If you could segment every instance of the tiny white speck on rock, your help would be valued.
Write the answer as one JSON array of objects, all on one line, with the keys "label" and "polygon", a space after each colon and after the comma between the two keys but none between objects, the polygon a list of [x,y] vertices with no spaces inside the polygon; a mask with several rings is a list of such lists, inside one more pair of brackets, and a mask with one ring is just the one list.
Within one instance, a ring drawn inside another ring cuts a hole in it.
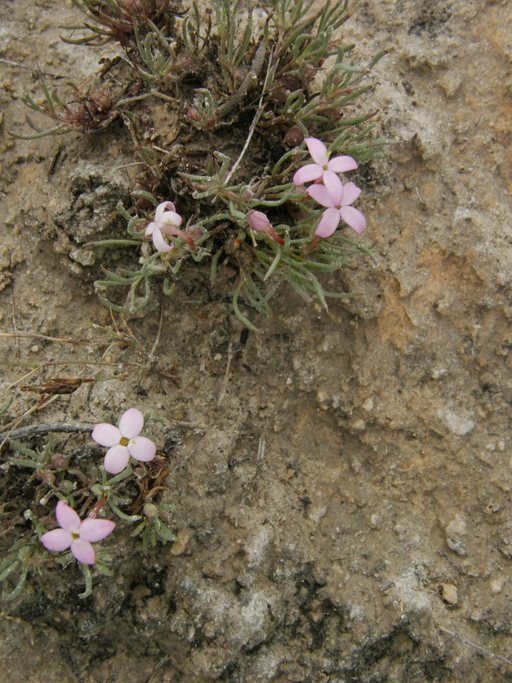
[{"label": "tiny white speck on rock", "polygon": [[438,410],[437,414],[448,428],[450,432],[460,436],[464,436],[470,433],[475,427],[475,422],[468,416],[455,413],[454,411],[448,408]]}]

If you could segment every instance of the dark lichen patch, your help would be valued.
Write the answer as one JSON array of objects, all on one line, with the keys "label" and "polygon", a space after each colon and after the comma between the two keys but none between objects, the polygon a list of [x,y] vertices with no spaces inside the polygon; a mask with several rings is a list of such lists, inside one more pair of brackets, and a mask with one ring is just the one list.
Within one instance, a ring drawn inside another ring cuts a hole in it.
[{"label": "dark lichen patch", "polygon": [[421,8],[410,26],[409,31],[416,34],[428,34],[434,37],[441,32],[450,18],[452,13],[451,3],[443,0],[426,0],[421,3]]}]

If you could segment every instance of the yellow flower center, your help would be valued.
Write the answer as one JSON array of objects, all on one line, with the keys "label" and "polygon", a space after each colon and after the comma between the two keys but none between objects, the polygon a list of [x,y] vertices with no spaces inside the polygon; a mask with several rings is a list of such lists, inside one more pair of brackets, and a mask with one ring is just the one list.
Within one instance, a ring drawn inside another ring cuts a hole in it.
[{"label": "yellow flower center", "polygon": [[129,443],[129,439],[125,437],[122,437],[119,443],[120,443],[120,445],[127,447]]}]

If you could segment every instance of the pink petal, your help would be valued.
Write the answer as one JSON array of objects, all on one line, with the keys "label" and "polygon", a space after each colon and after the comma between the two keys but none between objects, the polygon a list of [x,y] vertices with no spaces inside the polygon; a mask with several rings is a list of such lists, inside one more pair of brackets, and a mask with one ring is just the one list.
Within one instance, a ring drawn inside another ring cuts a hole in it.
[{"label": "pink petal", "polygon": [[146,228],[145,233],[146,236],[151,236],[156,228],[157,228],[157,223],[155,222],[150,222]]},{"label": "pink petal", "polygon": [[62,501],[59,501],[56,508],[56,515],[57,521],[63,530],[69,533],[80,529],[81,521],[77,513],[68,505]]},{"label": "pink petal", "polygon": [[160,222],[162,215],[166,210],[171,210],[169,211],[175,212],[175,206],[172,202],[168,201],[161,203],[157,206],[155,213],[155,219],[157,223]]},{"label": "pink petal", "polygon": [[294,185],[301,185],[307,182],[310,182],[317,179],[321,177],[323,173],[322,167],[317,164],[307,164],[299,169],[294,175],[293,180]]},{"label": "pink petal", "polygon": [[338,173],[343,173],[348,171],[358,169],[358,163],[352,157],[348,156],[338,156],[331,159],[328,163],[328,170]]},{"label": "pink petal", "polygon": [[304,138],[307,145],[312,158],[318,164],[322,167],[326,166],[328,162],[328,157],[327,150],[323,142],[316,138]]},{"label": "pink petal", "polygon": [[123,436],[129,439],[139,435],[142,430],[144,422],[143,414],[138,409],[132,408],[124,412],[119,421],[119,429]]},{"label": "pink petal", "polygon": [[328,208],[323,214],[321,219],[315,231],[315,235],[324,238],[331,236],[335,231],[340,221],[340,211],[335,208]]},{"label": "pink petal", "polygon": [[129,459],[129,455],[128,448],[124,446],[118,445],[109,449],[106,454],[104,462],[104,467],[107,472],[115,475],[120,473],[127,466]]},{"label": "pink petal", "polygon": [[366,228],[366,220],[362,213],[353,207],[351,206],[343,206],[340,212],[342,218],[353,230],[359,234],[363,233]]},{"label": "pink petal", "polygon": [[165,211],[162,215],[159,221],[160,228],[164,233],[167,226],[179,227],[184,219],[180,215],[175,212],[171,211]]},{"label": "pink petal", "polygon": [[45,548],[51,551],[63,551],[68,549],[72,543],[73,539],[70,533],[62,529],[56,529],[46,533],[40,539]]},{"label": "pink petal", "polygon": [[346,206],[351,204],[358,198],[361,193],[361,189],[351,182],[347,182],[343,187],[343,205]]},{"label": "pink petal", "polygon": [[96,559],[95,554],[94,548],[88,541],[80,539],[74,540],[71,545],[71,551],[75,558],[81,563],[85,564],[90,565],[94,564]]},{"label": "pink petal", "polygon": [[95,542],[100,541],[107,537],[114,529],[116,525],[113,521],[101,519],[95,519],[87,518],[82,523],[80,530],[80,539],[90,542]]},{"label": "pink petal", "polygon": [[118,428],[110,424],[104,423],[96,425],[92,433],[92,439],[104,447],[110,447],[119,443],[122,435]]},{"label": "pink petal", "polygon": [[340,207],[342,203],[344,194],[344,190],[343,185],[341,181],[337,175],[331,171],[326,171],[323,175],[323,181],[326,188],[328,192],[332,199],[332,206]]},{"label": "pink petal", "polygon": [[156,451],[156,447],[152,440],[145,437],[137,437],[131,441],[128,446],[128,450],[130,455],[137,460],[145,462],[151,461],[155,457]]},{"label": "pink petal", "polygon": [[170,252],[174,248],[174,244],[167,244],[162,235],[160,229],[156,229],[153,233],[152,237],[154,246],[157,251],[165,253]]},{"label": "pink petal", "polygon": [[327,189],[323,184],[313,184],[307,188],[307,193],[320,204],[325,207],[332,208],[334,205],[332,198]]}]

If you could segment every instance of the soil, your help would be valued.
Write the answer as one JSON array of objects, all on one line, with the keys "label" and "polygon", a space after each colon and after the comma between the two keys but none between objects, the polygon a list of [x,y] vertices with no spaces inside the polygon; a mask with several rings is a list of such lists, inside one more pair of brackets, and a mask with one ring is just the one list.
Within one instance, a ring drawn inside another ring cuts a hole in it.
[{"label": "soil", "polygon": [[[256,319],[262,333],[246,333],[231,311],[226,292],[211,290],[202,271],[170,300],[156,297],[144,317],[114,318],[95,297],[92,282],[100,264],[84,243],[113,228],[116,204],[130,189],[126,130],[25,141],[10,134],[25,129],[23,95],[38,92],[34,68],[86,83],[113,47],[82,48],[61,42],[62,25],[80,21],[79,12],[64,0],[4,0],[0,8],[1,128],[0,200],[4,217],[0,258],[0,313],[2,324],[2,404],[12,397],[11,417],[36,407],[39,397],[19,387],[57,376],[95,379],[26,416],[19,424],[116,422],[122,409],[135,406],[146,413],[148,428],[172,467],[168,482],[178,540],[144,555],[127,533],[116,545],[115,576],[98,579],[92,597],[80,601],[83,579],[73,566],[31,582],[16,603],[2,606],[0,658],[5,681],[156,682],[333,682],[512,681],[512,543],[510,398],[511,167],[512,9],[506,0],[392,0],[360,3],[341,34],[364,60],[382,48],[391,50],[375,69],[375,85],[366,105],[380,111],[380,129],[391,143],[386,157],[370,164],[361,206],[369,222],[366,241],[375,245],[376,263],[361,258],[331,280],[358,295],[321,312],[284,288],[275,300],[273,317]],[[72,439],[95,458],[86,434]]]}]

